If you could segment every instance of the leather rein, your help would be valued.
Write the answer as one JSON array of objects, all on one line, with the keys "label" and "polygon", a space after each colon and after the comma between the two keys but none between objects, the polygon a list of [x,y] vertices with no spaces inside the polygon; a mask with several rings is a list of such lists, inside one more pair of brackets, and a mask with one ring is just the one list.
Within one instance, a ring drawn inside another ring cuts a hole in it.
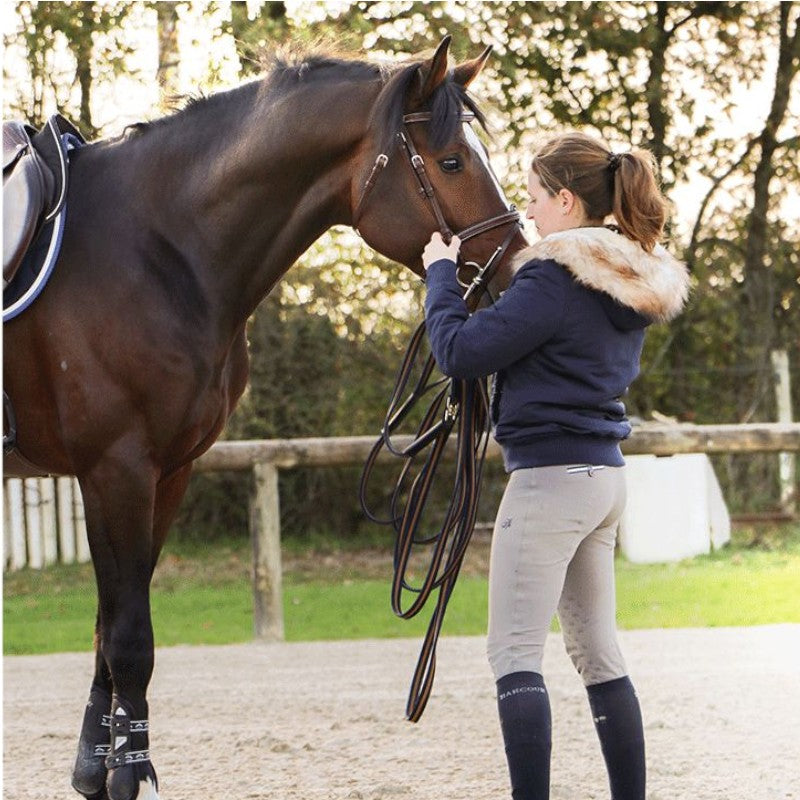
[{"label": "leather rein", "polygon": [[[467,380],[434,377],[436,366],[432,353],[425,354],[425,322],[415,330],[402,362],[380,434],[364,465],[359,491],[362,508],[371,521],[392,526],[396,534],[391,595],[392,612],[405,620],[418,614],[434,591],[438,594],[411,683],[405,717],[414,723],[420,719],[430,696],[435,672],[437,643],[446,610],[475,525],[484,459],[490,432],[490,401],[485,379]],[[483,265],[467,262],[478,271],[472,282],[458,282],[466,288],[465,301],[477,304],[521,224],[519,213],[511,206],[509,211],[465,228],[458,235],[462,242],[506,224],[513,224],[507,236]],[[436,533],[428,534],[421,531],[426,505],[452,429],[456,429],[454,480],[444,520]],[[422,112],[403,116],[403,128],[397,135],[417,178],[420,193],[430,204],[444,241],[449,241],[453,234],[446,221],[422,160],[405,125],[429,121],[432,115]],[[376,461],[384,448],[403,464],[389,501],[389,519],[381,519],[369,509],[366,493]],[[410,444],[400,449],[391,439],[416,406],[434,393]],[[389,157],[379,154],[362,191],[355,215],[356,225],[369,194]],[[420,584],[414,584],[408,576],[411,558],[420,547],[430,548],[427,568]],[[461,120],[470,121],[475,115],[464,113]]]}]

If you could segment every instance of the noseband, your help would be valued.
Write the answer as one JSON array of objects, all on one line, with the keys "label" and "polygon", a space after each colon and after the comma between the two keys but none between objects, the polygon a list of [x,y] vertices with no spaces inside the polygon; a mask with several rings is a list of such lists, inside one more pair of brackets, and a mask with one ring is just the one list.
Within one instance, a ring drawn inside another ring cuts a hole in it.
[{"label": "noseband", "polygon": [[[472,282],[458,282],[467,290],[464,297],[467,301],[477,292],[482,293],[488,290],[488,284],[490,280],[521,224],[520,216],[514,205],[510,205],[509,210],[501,214],[471,225],[456,234],[462,243],[506,224],[515,223],[504,240],[494,251],[483,266],[475,262],[463,262],[478,271]],[[397,136],[412,168],[418,183],[420,195],[429,203],[444,241],[448,244],[454,235],[446,220],[434,188],[428,176],[423,158],[416,149],[407,126],[414,123],[430,122],[432,116],[430,112],[415,112],[403,116],[403,125]],[[353,227],[358,231],[358,223],[363,213],[366,200],[374,187],[381,171],[388,165],[389,156],[381,152],[377,157],[363,188],[354,215]],[[473,113],[462,112],[460,118],[462,122],[471,122],[475,117]]]}]

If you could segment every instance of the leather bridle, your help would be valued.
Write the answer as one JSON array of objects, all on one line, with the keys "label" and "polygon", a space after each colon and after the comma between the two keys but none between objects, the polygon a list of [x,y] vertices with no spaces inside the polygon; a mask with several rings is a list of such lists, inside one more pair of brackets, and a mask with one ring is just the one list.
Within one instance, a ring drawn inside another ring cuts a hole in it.
[{"label": "leather bridle", "polygon": [[[435,672],[437,643],[443,620],[476,520],[483,465],[490,428],[490,400],[485,380],[436,379],[433,354],[425,355],[425,322],[421,323],[413,335],[400,368],[381,433],[364,465],[359,491],[362,508],[372,521],[393,526],[396,533],[391,601],[393,612],[404,619],[416,615],[435,591],[438,595],[412,679],[406,710],[406,718],[415,722],[421,717],[431,693]],[[463,298],[474,306],[489,289],[489,282],[521,225],[520,215],[512,205],[507,212],[467,227],[457,235],[463,242],[504,225],[512,225],[508,233],[483,266],[467,261],[478,272],[470,282],[458,282],[467,290]],[[454,481],[450,501],[438,532],[431,535],[424,530],[425,509],[452,430],[456,431]],[[432,119],[427,111],[404,115],[403,126],[397,135],[415,174],[421,195],[429,202],[444,241],[449,242],[453,234],[446,221],[434,189],[406,126]],[[371,510],[366,493],[378,458],[384,449],[401,461],[402,467],[389,501],[389,517],[383,519]],[[391,440],[417,404],[427,398],[429,405],[408,446],[399,447]],[[362,191],[353,220],[356,228],[366,201],[387,161],[388,155],[381,153],[376,159]],[[409,567],[413,554],[420,547],[430,548],[429,565],[420,583],[411,581]],[[462,113],[461,120],[470,121],[475,115]],[[421,374],[414,380],[415,372],[421,362]]]},{"label": "leather bridle", "polygon": [[[488,284],[515,235],[523,227],[520,215],[512,203],[506,212],[468,226],[456,234],[462,243],[502,226],[514,223],[505,239],[494,251],[483,266],[474,261],[464,262],[456,267],[467,266],[476,270],[476,276],[470,281],[463,281],[459,276],[459,283],[466,289],[465,300],[469,301],[476,292],[488,291]],[[454,234],[446,220],[440,203],[427,172],[424,159],[418,152],[408,129],[409,124],[429,122],[433,115],[429,112],[414,112],[403,116],[401,129],[397,134],[400,145],[407,157],[416,178],[420,195],[430,206],[444,241],[449,243]],[[367,200],[377,181],[378,177],[389,161],[389,156],[381,152],[376,158],[362,191],[353,216],[353,227],[357,230]],[[462,112],[459,119],[463,122],[470,122],[476,118],[471,112]]]}]

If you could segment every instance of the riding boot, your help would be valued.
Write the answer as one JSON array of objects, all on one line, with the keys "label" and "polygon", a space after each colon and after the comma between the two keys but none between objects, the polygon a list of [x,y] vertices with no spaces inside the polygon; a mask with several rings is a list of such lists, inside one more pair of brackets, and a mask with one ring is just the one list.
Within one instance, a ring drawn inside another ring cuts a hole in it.
[{"label": "riding boot", "polygon": [[511,782],[513,800],[549,800],[551,744],[551,717],[549,699],[542,676],[534,672],[515,672],[497,680],[498,708]]},{"label": "riding boot", "polygon": [[106,772],[105,759],[109,752],[111,694],[93,683],[85,710],[80,736],[77,756],[72,776],[72,785],[75,790],[90,800],[104,800],[106,796]]},{"label": "riding boot", "polygon": [[132,705],[114,693],[112,700],[111,713],[111,752],[104,762],[109,771],[106,784],[109,800],[133,800],[138,797],[156,798],[158,786],[156,774],[150,761],[149,746],[149,725],[147,719],[136,721]]},{"label": "riding boot", "polygon": [[645,800],[646,773],[644,737],[641,711],[635,690],[628,676],[586,687],[595,724],[608,773],[612,800]]}]

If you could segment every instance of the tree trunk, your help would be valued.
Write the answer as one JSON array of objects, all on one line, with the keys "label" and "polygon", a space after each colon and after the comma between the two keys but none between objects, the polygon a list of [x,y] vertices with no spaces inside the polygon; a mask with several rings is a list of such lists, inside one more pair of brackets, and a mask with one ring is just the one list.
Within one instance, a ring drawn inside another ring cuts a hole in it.
[{"label": "tree trunk", "polygon": [[[769,248],[769,230],[770,184],[775,172],[774,156],[778,145],[777,134],[785,118],[789,102],[791,86],[800,68],[800,23],[795,17],[794,32],[790,32],[790,20],[797,3],[781,3],[779,9],[780,18],[779,33],[779,50],[774,93],[769,113],[764,128],[758,138],[759,159],[754,172],[753,185],[753,205],[747,219],[744,263],[745,283],[745,296],[749,318],[748,324],[743,326],[743,352],[757,363],[764,363],[773,344],[774,328],[775,284],[773,272],[766,256]],[[760,398],[764,392],[764,386],[757,386],[755,398]],[[754,411],[755,399],[749,412]]]},{"label": "tree trunk", "polygon": [[[800,25],[796,20],[793,36],[789,32],[789,21],[794,3],[780,3],[779,54],[774,92],[768,117],[758,140],[760,155],[754,174],[753,193],[753,205],[746,224],[747,235],[745,255],[745,273],[748,284],[749,301],[753,312],[764,315],[764,321],[771,330],[771,273],[765,261],[767,246],[767,237],[769,201],[769,185],[775,171],[773,159],[778,144],[777,133],[785,117],[790,97],[790,88],[800,66]],[[768,347],[768,337],[762,337],[761,344]]]},{"label": "tree trunk", "polygon": [[177,4],[170,2],[156,2],[158,33],[158,55],[157,80],[159,87],[159,105],[162,112],[169,110],[171,99],[179,95],[179,51],[177,26],[178,22],[178,11]]},{"label": "tree trunk", "polygon": [[655,20],[653,27],[653,40],[651,45],[648,76],[645,88],[648,118],[652,136],[648,144],[661,172],[667,152],[666,140],[667,117],[665,109],[665,90],[664,83],[666,71],[666,56],[672,33],[666,26],[670,3],[660,2],[656,4]]},{"label": "tree trunk", "polygon": [[97,133],[92,117],[91,106],[92,86],[93,40],[92,35],[96,27],[95,22],[95,4],[94,0],[80,4],[80,13],[82,20],[82,32],[80,36],[75,36],[70,43],[71,47],[76,58],[76,79],[80,87],[80,109],[78,127],[87,138],[93,138]]}]

